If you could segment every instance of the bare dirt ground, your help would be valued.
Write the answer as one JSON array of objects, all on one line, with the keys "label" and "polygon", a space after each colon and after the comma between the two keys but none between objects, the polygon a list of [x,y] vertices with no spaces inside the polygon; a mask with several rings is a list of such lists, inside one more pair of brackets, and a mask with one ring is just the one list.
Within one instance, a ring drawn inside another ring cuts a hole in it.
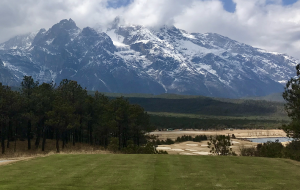
[{"label": "bare dirt ground", "polygon": [[277,137],[286,137],[286,133],[282,130],[275,129],[273,130],[231,130],[233,131],[227,130],[217,130],[219,131],[213,130],[204,131],[198,130],[190,130],[182,131],[178,130],[170,131],[154,131],[149,134],[157,136],[160,140],[164,140],[168,138],[174,140],[178,137],[180,137],[184,135],[196,136],[197,135],[208,135],[206,136],[215,135],[230,135],[234,134],[236,138],[256,138]]},{"label": "bare dirt ground", "polygon": [[6,165],[11,163],[23,160],[29,160],[35,158],[33,157],[18,157],[20,158],[5,159],[0,159],[0,167],[2,165]]},{"label": "bare dirt ground", "polygon": [[0,160],[0,166],[3,165],[4,165],[17,161],[15,160]]}]

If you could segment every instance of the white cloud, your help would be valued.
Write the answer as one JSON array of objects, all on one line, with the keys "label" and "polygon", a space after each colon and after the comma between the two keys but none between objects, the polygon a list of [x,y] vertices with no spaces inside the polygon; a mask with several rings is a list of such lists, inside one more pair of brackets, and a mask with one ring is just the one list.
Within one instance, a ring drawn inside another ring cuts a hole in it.
[{"label": "white cloud", "polygon": [[111,21],[118,15],[122,17],[129,23],[136,24],[140,24],[152,26],[166,24],[173,24],[178,27],[186,30],[190,32],[215,32],[247,44],[263,48],[270,51],[276,51],[286,53],[294,56],[300,59],[298,53],[300,50],[300,1],[290,6],[282,6],[281,0],[233,0],[236,4],[236,12],[230,13],[224,10],[222,3],[218,0],[137,0],[128,6],[115,9],[107,8],[107,0],[53,0],[49,1],[37,0],[23,0],[21,4],[18,0],[0,1],[0,41],[6,40],[14,35],[37,30],[41,28],[48,28],[62,19],[71,18],[77,23],[79,27],[92,26],[97,23],[104,25]]}]

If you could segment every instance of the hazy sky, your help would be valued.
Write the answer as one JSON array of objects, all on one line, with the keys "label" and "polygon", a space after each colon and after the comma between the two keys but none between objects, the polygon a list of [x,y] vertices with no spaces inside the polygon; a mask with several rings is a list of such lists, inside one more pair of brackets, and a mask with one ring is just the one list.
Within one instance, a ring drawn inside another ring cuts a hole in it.
[{"label": "hazy sky", "polygon": [[211,32],[218,33],[244,43],[271,51],[275,51],[288,54],[300,59],[300,0],[191,0],[53,0],[49,1],[41,0],[0,0],[0,43],[16,35],[38,30],[41,28],[48,28],[63,19],[67,18],[71,18],[76,22],[79,27],[93,26],[97,24],[104,25],[111,21],[117,16],[121,16],[127,23],[148,25],[149,26],[159,26],[165,24],[172,24],[179,28],[192,32],[201,32],[199,33]]}]

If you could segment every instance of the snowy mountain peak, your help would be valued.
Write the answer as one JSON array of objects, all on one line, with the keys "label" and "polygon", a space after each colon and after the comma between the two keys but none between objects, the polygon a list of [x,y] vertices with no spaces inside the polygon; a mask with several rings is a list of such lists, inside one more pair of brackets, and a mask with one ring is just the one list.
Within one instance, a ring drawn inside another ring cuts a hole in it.
[{"label": "snowy mountain peak", "polygon": [[[81,29],[77,27],[75,22],[70,19],[63,20],[53,26],[48,30],[41,30],[37,33],[8,41],[0,45],[0,57],[3,61],[3,67],[6,73],[6,83],[14,79],[16,83],[20,82],[23,75],[30,75],[41,81],[49,81],[53,80],[57,82],[65,78],[76,80],[82,85],[89,89],[110,92],[135,93],[148,93],[157,94],[164,93],[193,94],[209,96],[228,97],[260,96],[282,91],[284,82],[294,75],[294,66],[300,63],[295,59],[284,54],[270,52],[241,43],[224,36],[213,33],[190,33],[172,26],[164,25],[158,28],[148,27],[137,25],[126,25],[122,18],[117,17],[106,30],[101,26],[94,29],[89,27]],[[15,44],[25,43],[23,39],[28,39],[29,48],[20,48],[25,46]]]},{"label": "snowy mountain peak", "polygon": [[32,32],[27,34],[21,35],[16,36],[1,44],[0,45],[0,49],[4,50],[13,49],[20,49],[24,50],[29,48],[31,45],[33,40],[37,34],[39,32],[35,31],[37,32]]},{"label": "snowy mountain peak", "polygon": [[75,29],[79,28],[77,27],[75,22],[70,18],[69,20],[67,19],[62,20],[57,24],[56,24],[51,28],[56,28],[58,27],[66,29],[67,30]]}]

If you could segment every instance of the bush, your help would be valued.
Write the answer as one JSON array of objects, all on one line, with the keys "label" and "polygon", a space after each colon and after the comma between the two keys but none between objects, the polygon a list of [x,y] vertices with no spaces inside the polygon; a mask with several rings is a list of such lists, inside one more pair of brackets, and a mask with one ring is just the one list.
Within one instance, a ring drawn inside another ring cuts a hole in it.
[{"label": "bush", "polygon": [[166,139],[165,144],[170,145],[176,143],[171,139],[167,138],[167,141]]},{"label": "bush", "polygon": [[258,156],[264,157],[279,158],[283,157],[283,152],[284,146],[278,141],[280,140],[276,140],[275,142],[268,141],[268,142],[262,144],[258,144],[257,147]]},{"label": "bush", "polygon": [[243,146],[240,148],[241,156],[258,156],[258,153],[256,147],[251,147],[247,148]]},{"label": "bush", "polygon": [[139,149],[140,148],[136,145],[134,143],[132,140],[128,140],[127,143],[127,147],[123,148],[122,152],[126,153],[127,154],[134,154],[138,153]]}]

